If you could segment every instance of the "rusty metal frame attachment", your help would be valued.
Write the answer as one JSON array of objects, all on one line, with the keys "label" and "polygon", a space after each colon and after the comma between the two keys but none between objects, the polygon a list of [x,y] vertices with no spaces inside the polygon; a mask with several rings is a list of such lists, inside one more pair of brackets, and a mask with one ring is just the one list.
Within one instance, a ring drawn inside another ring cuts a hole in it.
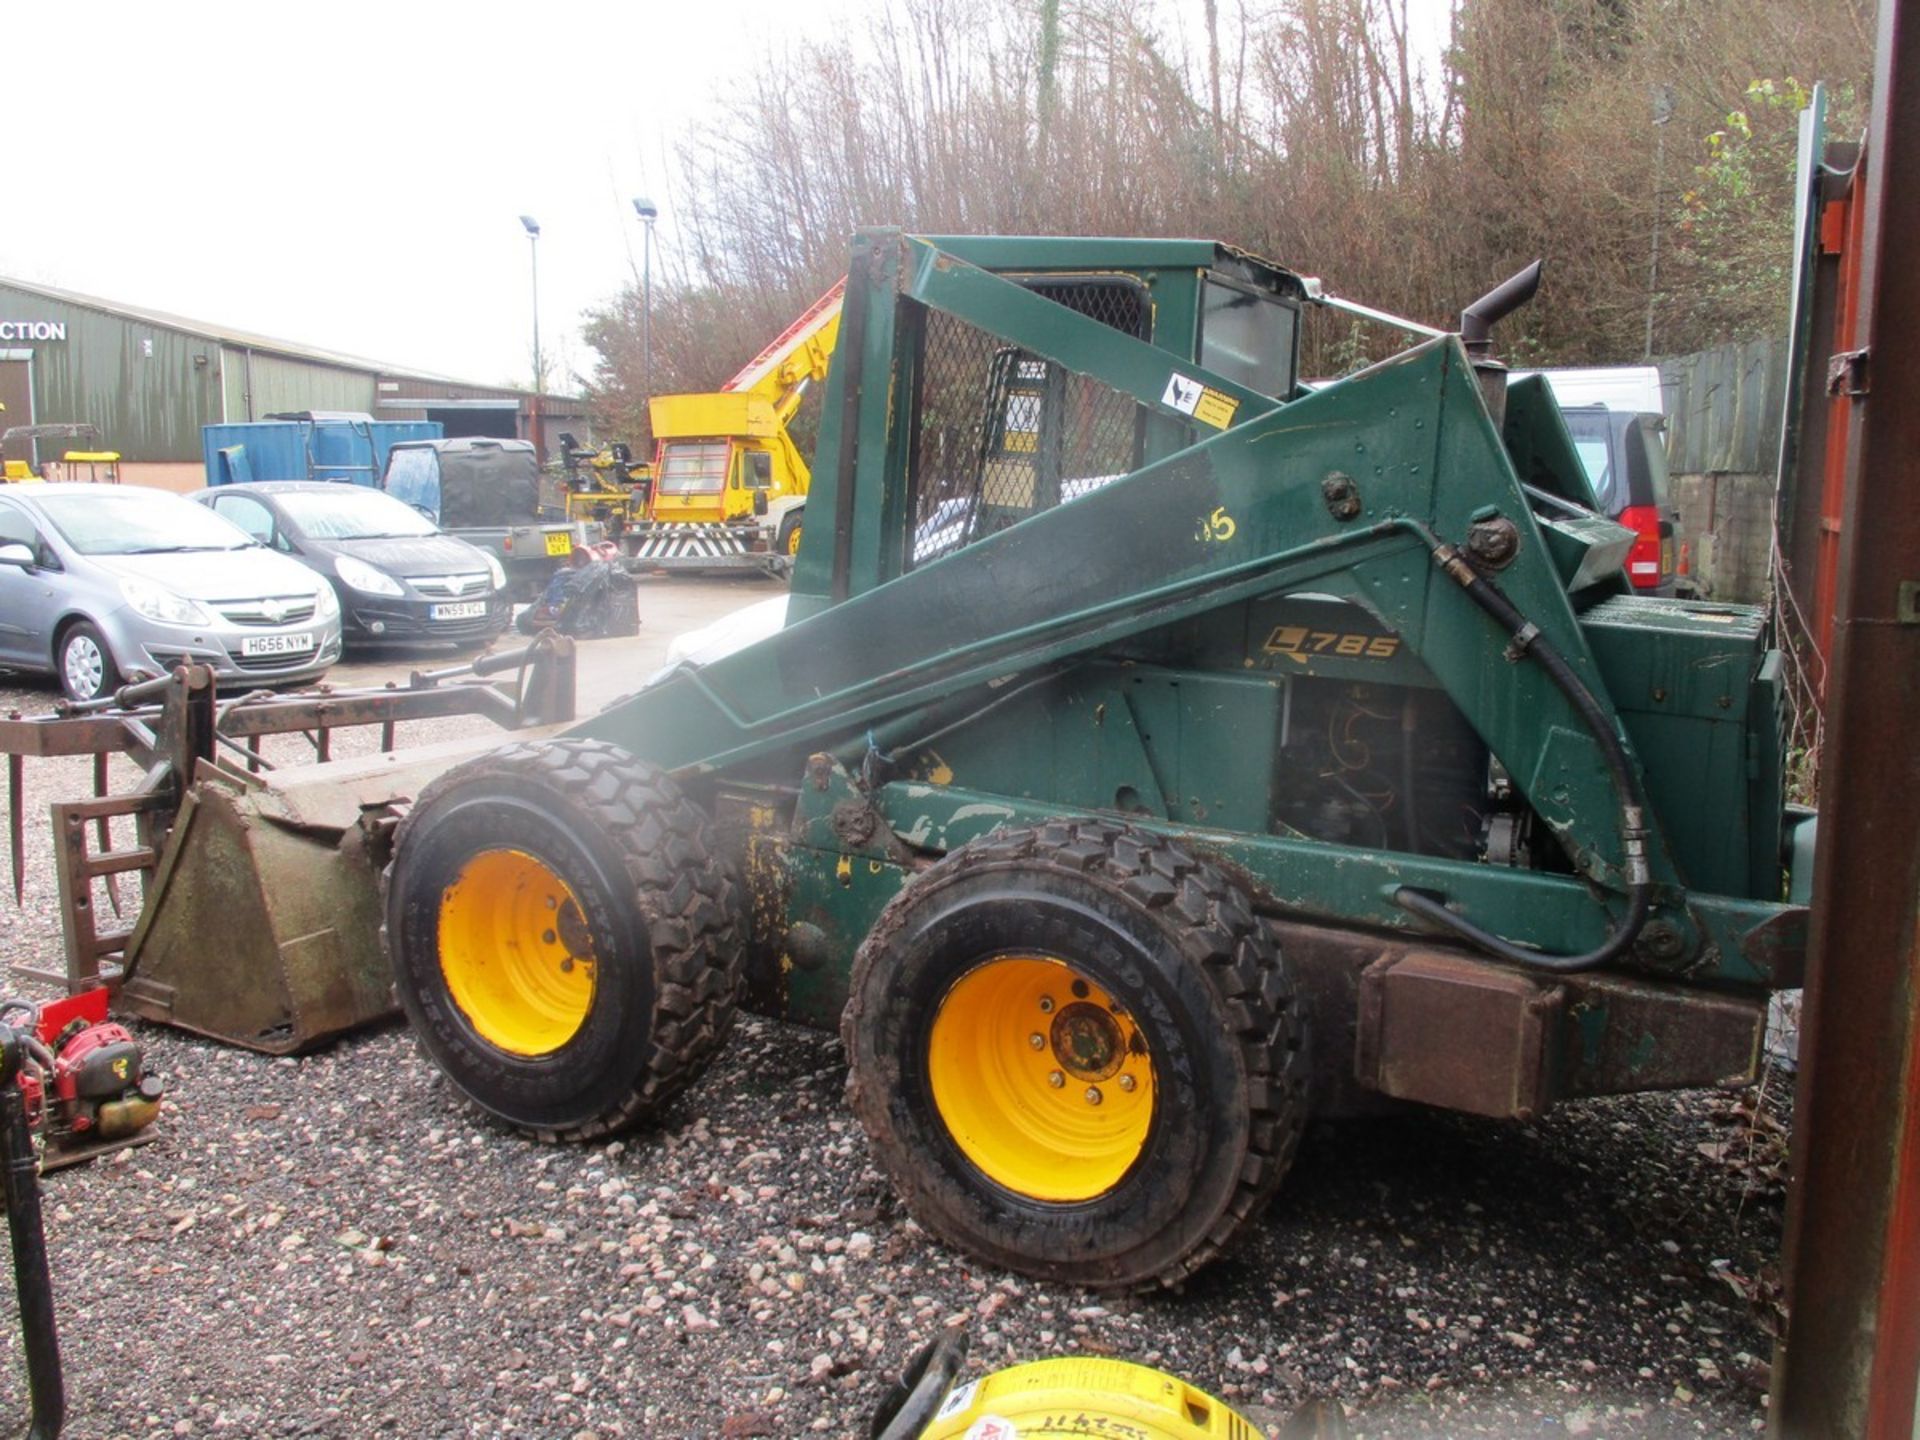
[{"label": "rusty metal frame attachment", "polygon": [[[180,838],[206,798],[230,807],[233,795],[270,795],[277,766],[261,749],[266,735],[302,734],[316,764],[331,767],[335,732],[378,725],[380,753],[392,754],[401,723],[463,715],[482,715],[506,730],[569,723],[574,717],[575,659],[573,641],[548,631],[523,647],[440,669],[414,672],[406,682],[359,689],[318,688],[289,694],[259,689],[223,699],[207,666],[183,665],[165,676],[124,687],[100,701],[61,705],[50,715],[0,717],[0,753],[7,757],[10,866],[16,904],[24,899],[24,759],[93,756],[93,797],[53,802],[54,857],[64,941],[63,970],[14,965],[14,975],[63,986],[71,994],[106,984],[139,1014],[204,1030],[178,1015],[177,977],[160,1000],[127,990],[142,942],[153,937],[155,904],[182,868]],[[353,1022],[321,1004],[286,1032],[307,1041]],[[109,792],[109,761],[118,754],[130,758],[142,772],[131,788]],[[117,878],[137,875],[140,902],[132,917],[125,915]],[[238,970],[221,976],[224,985],[244,975],[258,945],[236,945]],[[115,822],[132,822],[132,837],[114,835]],[[349,1009],[364,1010],[370,1002],[363,997]],[[220,1036],[251,1044],[246,1035]]]}]

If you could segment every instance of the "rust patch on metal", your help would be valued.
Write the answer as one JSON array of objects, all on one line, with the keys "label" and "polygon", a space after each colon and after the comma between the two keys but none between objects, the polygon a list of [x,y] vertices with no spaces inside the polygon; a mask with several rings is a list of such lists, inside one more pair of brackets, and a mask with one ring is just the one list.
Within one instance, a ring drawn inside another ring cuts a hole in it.
[{"label": "rust patch on metal", "polygon": [[1544,1111],[1554,1098],[1562,988],[1459,955],[1427,951],[1386,958],[1368,968],[1361,980],[1355,1067],[1362,1083],[1389,1096],[1497,1118],[1531,1119]]}]

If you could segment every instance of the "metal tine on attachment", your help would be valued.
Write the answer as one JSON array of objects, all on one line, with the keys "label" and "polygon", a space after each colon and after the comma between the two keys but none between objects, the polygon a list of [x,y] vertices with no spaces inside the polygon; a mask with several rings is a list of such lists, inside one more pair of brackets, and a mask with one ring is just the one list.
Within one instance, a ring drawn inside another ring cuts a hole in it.
[{"label": "metal tine on attachment", "polygon": [[[94,797],[103,799],[108,796],[108,769],[109,755],[105,752],[97,752],[93,758]],[[98,853],[105,854],[112,849],[110,819],[102,814],[96,820],[96,848]],[[115,917],[121,917],[123,913],[115,874],[107,874],[104,878],[106,891]]]},{"label": "metal tine on attachment", "polygon": [[25,861],[23,841],[24,825],[23,804],[24,755],[8,754],[8,826],[11,872],[16,905],[23,905]]}]

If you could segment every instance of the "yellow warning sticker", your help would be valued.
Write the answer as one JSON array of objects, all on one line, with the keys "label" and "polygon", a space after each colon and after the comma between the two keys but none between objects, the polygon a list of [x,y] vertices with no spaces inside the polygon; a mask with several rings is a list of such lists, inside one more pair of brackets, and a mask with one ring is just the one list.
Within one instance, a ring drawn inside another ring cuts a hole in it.
[{"label": "yellow warning sticker", "polygon": [[1239,402],[1229,395],[1204,386],[1201,382],[1175,372],[1170,377],[1161,401],[1168,407],[1214,428],[1224,429],[1232,424]]},{"label": "yellow warning sticker", "polygon": [[1218,429],[1228,428],[1232,424],[1239,402],[1224,393],[1205,388],[1193,412],[1196,420]]}]

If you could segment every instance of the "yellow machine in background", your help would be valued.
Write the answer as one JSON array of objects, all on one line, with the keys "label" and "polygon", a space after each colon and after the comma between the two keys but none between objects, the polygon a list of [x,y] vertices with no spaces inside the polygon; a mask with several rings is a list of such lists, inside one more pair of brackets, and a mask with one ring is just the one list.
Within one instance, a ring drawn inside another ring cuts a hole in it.
[{"label": "yellow machine in background", "polygon": [[837,283],[717,392],[653,397],[649,410],[657,447],[646,523],[630,533],[629,553],[663,569],[759,568],[785,574],[800,544],[811,471],[787,429],[811,385],[826,378],[838,333],[843,285]]},{"label": "yellow machine in background", "polygon": [[57,461],[43,461],[38,472],[27,460],[9,459],[4,462],[4,481],[10,483],[26,483],[43,480],[119,484],[120,452],[98,448],[99,434],[97,426],[86,423],[56,423],[13,427],[0,432],[0,451],[22,441],[34,443],[50,439],[79,440],[84,448],[65,450]]},{"label": "yellow machine in background", "polygon": [[562,465],[561,496],[555,505],[543,488],[542,507],[556,509],[568,521],[596,521],[605,526],[608,534],[616,539],[644,515],[650,485],[651,467],[643,462],[635,463],[625,442],[613,441],[594,451],[580,445],[572,433],[562,432],[559,438]]},{"label": "yellow machine in background", "polygon": [[70,482],[119,483],[120,453],[112,451],[80,451],[68,450],[50,469],[48,478]]}]

